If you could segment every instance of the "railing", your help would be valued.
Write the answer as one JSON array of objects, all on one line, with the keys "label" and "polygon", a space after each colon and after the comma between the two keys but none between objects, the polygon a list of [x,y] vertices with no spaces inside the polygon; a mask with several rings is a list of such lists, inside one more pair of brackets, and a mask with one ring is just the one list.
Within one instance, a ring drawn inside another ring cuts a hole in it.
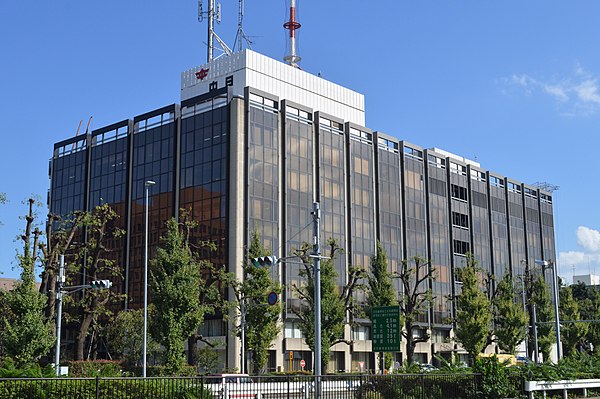
[{"label": "railing", "polygon": [[533,399],[535,391],[542,391],[545,399],[547,391],[562,390],[562,394],[564,399],[568,398],[567,390],[574,389],[582,390],[584,397],[587,397],[587,389],[600,388],[600,379],[580,379],[578,380],[543,381],[526,381],[524,389],[528,394],[529,399]]},{"label": "railing", "polygon": [[[0,398],[5,399],[131,399],[244,399],[316,399],[315,377],[310,375],[294,376],[270,376],[252,377],[253,382],[243,383],[217,383],[206,377],[167,377],[135,378],[37,378],[0,379]],[[328,375],[320,377],[321,399],[399,399],[403,398],[418,399],[466,399],[477,398],[481,387],[481,375],[475,374],[442,375],[438,374],[400,374],[396,375]]]}]

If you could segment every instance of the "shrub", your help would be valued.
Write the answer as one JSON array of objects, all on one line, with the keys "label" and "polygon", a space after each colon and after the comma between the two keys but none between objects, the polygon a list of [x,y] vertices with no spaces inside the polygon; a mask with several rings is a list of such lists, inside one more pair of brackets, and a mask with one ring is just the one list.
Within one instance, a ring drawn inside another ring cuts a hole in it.
[{"label": "shrub", "polygon": [[122,364],[120,361],[102,360],[97,360],[93,361],[74,361],[68,362],[69,370],[69,377],[119,377],[123,376],[122,369]]}]

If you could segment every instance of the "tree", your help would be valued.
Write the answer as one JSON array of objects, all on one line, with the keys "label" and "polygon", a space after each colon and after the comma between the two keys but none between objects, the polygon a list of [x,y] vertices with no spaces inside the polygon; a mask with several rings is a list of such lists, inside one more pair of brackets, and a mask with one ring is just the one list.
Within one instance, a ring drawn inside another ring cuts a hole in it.
[{"label": "tree", "polygon": [[[337,274],[335,268],[335,260],[342,250],[334,238],[330,238],[327,242],[329,259],[323,260],[321,264],[321,358],[322,370],[326,373],[330,352],[330,348],[337,343],[342,342],[348,344],[352,342],[343,339],[344,327],[358,311],[353,295],[357,290],[362,288],[360,282],[365,275],[365,271],[358,267],[351,267],[348,272],[347,284],[342,288],[337,285]],[[292,310],[300,320],[299,327],[309,348],[314,351],[315,346],[314,325],[314,264],[309,256],[312,251],[312,245],[305,243],[293,253],[300,258],[302,263],[299,276],[306,279],[306,283],[299,286],[293,285],[292,289],[297,293],[302,301],[301,306]],[[315,358],[315,362],[320,360]]]},{"label": "tree", "polygon": [[[168,372],[175,373],[180,370],[185,360],[183,355],[185,340],[198,334],[198,329],[207,314],[214,314],[220,294],[217,277],[221,268],[215,268],[211,262],[199,259],[193,251],[189,240],[191,231],[197,226],[196,222],[190,220],[184,212],[179,223],[173,218],[167,221],[167,230],[155,258],[150,263],[151,268],[150,279],[154,309],[151,319],[151,332],[155,340],[164,347],[164,363]],[[216,245],[203,241],[200,245],[214,250]]]},{"label": "tree", "polygon": [[559,314],[561,320],[565,321],[561,330],[561,340],[563,347],[564,355],[567,356],[574,354],[577,350],[578,346],[585,342],[585,337],[588,331],[588,323],[566,322],[567,321],[581,320],[578,302],[574,299],[572,291],[570,287],[561,287],[560,291]]},{"label": "tree", "polygon": [[415,328],[423,328],[416,326],[419,319],[429,311],[431,303],[433,299],[432,292],[429,285],[430,280],[434,278],[435,270],[431,267],[430,263],[421,257],[416,256],[411,259],[412,263],[407,260],[401,261],[401,269],[397,277],[400,281],[402,286],[402,291],[399,302],[400,310],[403,317],[403,329],[402,334],[406,341],[406,360],[409,365],[413,363],[414,359],[414,352],[418,343],[428,341],[430,337],[429,333],[425,328],[423,334],[413,334]]},{"label": "tree", "polygon": [[462,290],[456,297],[456,312],[455,316],[456,328],[455,335],[457,340],[469,354],[473,362],[477,355],[482,352],[486,345],[488,333],[491,327],[492,315],[490,302],[486,294],[481,288],[480,278],[481,272],[472,254],[467,254],[467,266],[455,270],[456,277],[462,282]]},{"label": "tree", "polygon": [[[241,313],[241,305],[244,301],[245,323],[245,348],[252,351],[253,355],[254,372],[260,374],[265,373],[268,356],[268,351],[281,329],[279,319],[282,309],[280,301],[273,305],[267,305],[267,297],[272,291],[280,296],[282,290],[280,284],[273,280],[269,268],[256,267],[252,264],[251,259],[271,254],[261,245],[259,234],[255,232],[251,235],[251,240],[243,266],[244,281],[235,283],[234,288],[238,305]],[[238,335],[242,331],[238,326]]]},{"label": "tree", "polygon": [[518,345],[524,340],[527,334],[528,317],[521,304],[516,300],[516,296],[514,288],[514,282],[508,272],[499,283],[496,288],[495,295],[493,299],[494,315],[494,332],[499,346],[502,351],[512,354],[514,354]]},{"label": "tree", "polygon": [[[122,229],[114,226],[118,216],[108,203],[96,207],[92,212],[86,213],[80,220],[86,232],[86,241],[77,254],[74,261],[70,266],[68,275],[80,275],[83,270],[89,281],[83,282],[86,283],[103,278],[122,278],[122,266],[110,257],[110,241],[121,239],[125,233]],[[84,360],[86,342],[91,331],[90,348],[95,359],[99,332],[100,322],[110,320],[113,314],[110,306],[122,301],[123,296],[110,289],[99,290],[89,289],[80,298],[68,297],[76,307],[76,312],[73,317],[79,321],[79,328],[76,334],[76,347],[75,360]]]},{"label": "tree", "polygon": [[[529,300],[529,309],[530,320],[534,320],[533,315],[533,305],[535,304],[536,310],[538,345],[539,350],[542,354],[544,361],[550,360],[550,353],[552,346],[555,342],[554,327],[553,323],[546,323],[540,324],[540,322],[548,322],[554,320],[554,314],[547,285],[542,275],[532,275],[528,269],[526,271],[526,289]],[[528,338],[530,355],[535,351],[534,344],[535,346],[534,332],[532,327]]]},{"label": "tree", "polygon": [[52,335],[56,336],[56,328],[54,320],[54,316],[56,312],[56,281],[59,269],[59,260],[61,254],[66,255],[76,253],[81,244],[75,245],[74,240],[82,234],[83,221],[88,213],[81,211],[77,211],[67,220],[63,220],[57,215],[49,213],[46,224],[46,242],[39,242],[39,249],[42,255],[40,261],[42,267],[40,292],[48,295],[48,300],[45,307],[45,312],[46,318],[53,320],[52,325]]},{"label": "tree", "polygon": [[[366,311],[370,317],[372,307],[389,306],[397,305],[396,294],[392,282],[392,276],[388,268],[387,255],[382,245],[378,240],[376,252],[371,258],[370,271],[367,275],[367,294],[366,299],[367,307]],[[387,367],[392,360],[391,355],[386,357],[387,354],[380,353],[381,365],[382,370]]]},{"label": "tree", "polygon": [[[113,356],[117,356],[124,360],[127,366],[139,366],[142,364],[143,344],[143,331],[140,327],[143,323],[143,309],[127,310],[118,312],[112,323],[107,329],[107,340]],[[148,337],[147,345],[150,352],[158,351],[159,347],[152,337]]]},{"label": "tree", "polygon": [[[586,286],[583,282],[579,282],[570,286],[574,300],[579,304],[580,318],[586,320],[600,320],[600,293],[594,286]],[[585,338],[588,345],[591,344],[591,348],[600,348],[600,323],[590,323],[588,327],[588,331]]]},{"label": "tree", "polygon": [[35,200],[29,199],[29,212],[25,218],[26,222],[25,232],[21,237],[23,244],[23,253],[18,255],[18,260],[21,271],[21,277],[13,291],[2,292],[2,316],[0,320],[0,345],[6,355],[14,359],[18,366],[23,366],[37,361],[48,352],[54,343],[54,339],[51,333],[51,326],[44,314],[44,307],[46,303],[46,297],[38,292],[35,286],[34,270],[38,256],[37,250],[39,237],[43,233],[34,225],[35,219],[33,208]]}]

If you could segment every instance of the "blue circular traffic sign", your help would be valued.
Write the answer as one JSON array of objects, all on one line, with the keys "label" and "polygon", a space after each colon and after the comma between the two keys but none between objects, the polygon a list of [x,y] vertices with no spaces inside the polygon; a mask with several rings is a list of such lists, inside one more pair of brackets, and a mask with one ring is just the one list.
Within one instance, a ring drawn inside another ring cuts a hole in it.
[{"label": "blue circular traffic sign", "polygon": [[269,305],[275,305],[278,301],[278,294],[275,292],[270,292],[267,299]]}]

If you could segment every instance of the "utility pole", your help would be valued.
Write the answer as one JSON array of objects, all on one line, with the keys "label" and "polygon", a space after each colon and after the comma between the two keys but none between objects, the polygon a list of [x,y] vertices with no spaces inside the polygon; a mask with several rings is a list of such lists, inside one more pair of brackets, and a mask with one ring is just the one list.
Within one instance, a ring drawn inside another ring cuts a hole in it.
[{"label": "utility pole", "polygon": [[314,295],[315,339],[315,377],[316,399],[321,399],[321,390],[320,377],[322,374],[321,362],[322,358],[321,351],[321,287],[320,264],[321,260],[320,247],[320,236],[319,232],[320,228],[320,206],[319,202],[313,202],[313,212],[312,210],[314,231],[313,232],[314,240],[313,244],[314,270]]},{"label": "utility pole", "polygon": [[60,357],[61,335],[62,304],[63,287],[65,282],[64,269],[64,255],[61,254],[60,257],[59,270],[59,274],[57,282],[57,286],[56,297],[57,304],[56,337],[55,360],[56,376],[60,376]]}]

